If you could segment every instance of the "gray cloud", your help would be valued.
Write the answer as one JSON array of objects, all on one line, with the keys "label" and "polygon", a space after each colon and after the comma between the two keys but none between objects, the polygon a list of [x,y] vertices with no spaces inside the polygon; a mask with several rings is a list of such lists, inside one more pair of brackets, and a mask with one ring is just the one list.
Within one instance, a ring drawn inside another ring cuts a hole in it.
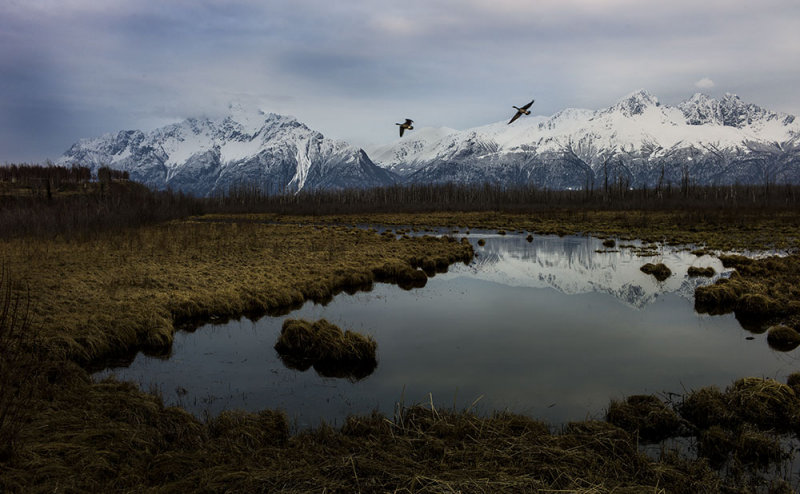
[{"label": "gray cloud", "polygon": [[234,100],[295,116],[329,136],[347,139],[359,144],[388,142],[396,137],[393,121],[410,116],[418,125],[463,128],[506,119],[509,106],[536,96],[536,114],[549,114],[566,107],[603,108],[632,90],[644,87],[669,104],[691,96],[701,78],[714,77],[711,93],[738,92],[743,99],[780,111],[800,114],[800,67],[795,63],[800,57],[800,4],[792,0],[773,0],[759,4],[713,0],[699,4],[690,1],[498,0],[430,0],[326,2],[320,0],[270,1],[179,0],[175,1],[7,0],[0,8],[0,163],[55,158],[76,139],[123,128],[149,128],[192,115],[220,113]]}]

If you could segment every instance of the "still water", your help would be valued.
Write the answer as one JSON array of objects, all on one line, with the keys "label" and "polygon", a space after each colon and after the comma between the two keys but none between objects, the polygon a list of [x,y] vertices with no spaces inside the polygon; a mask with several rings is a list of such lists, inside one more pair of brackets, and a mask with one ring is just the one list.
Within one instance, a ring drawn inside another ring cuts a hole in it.
[{"label": "still water", "polygon": [[[129,367],[105,370],[95,375],[98,379],[110,374],[139,382],[144,389],[158,389],[168,404],[178,404],[200,416],[228,409],[283,409],[297,429],[316,426],[322,421],[340,425],[347,415],[380,411],[391,417],[396,404],[434,403],[436,407],[475,408],[480,414],[503,409],[558,423],[589,418],[601,418],[610,399],[645,393],[668,395],[710,385],[724,387],[743,376],[771,377],[784,381],[787,375],[800,369],[796,354],[772,351],[764,334],[752,334],[743,329],[732,315],[715,316],[699,315],[693,309],[693,288],[714,279],[687,277],[688,266],[711,266],[726,276],[719,260],[661,246],[656,257],[638,257],[629,247],[607,252],[598,238],[537,236],[529,243],[523,235],[469,234],[478,256],[470,265],[458,264],[428,280],[426,287],[405,291],[394,285],[376,284],[373,291],[338,295],[325,307],[309,302],[289,315],[203,326],[192,333],[178,332],[169,360],[138,355]],[[358,382],[319,376],[313,368],[302,372],[284,367],[273,348],[285,318],[327,319],[342,328],[372,335],[378,344],[378,365],[374,373]],[[638,270],[645,262],[664,262],[674,274],[662,283]]]}]

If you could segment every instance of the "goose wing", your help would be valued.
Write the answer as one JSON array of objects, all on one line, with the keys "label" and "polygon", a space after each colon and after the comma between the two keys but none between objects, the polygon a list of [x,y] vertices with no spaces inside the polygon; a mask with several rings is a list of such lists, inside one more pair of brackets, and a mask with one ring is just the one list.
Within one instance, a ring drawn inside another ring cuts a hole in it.
[{"label": "goose wing", "polygon": [[532,100],[531,102],[520,108],[523,110],[526,110],[530,108],[534,102],[536,100]]},{"label": "goose wing", "polygon": [[522,111],[520,111],[518,110],[508,123],[509,124],[511,124],[512,123],[522,115]]}]

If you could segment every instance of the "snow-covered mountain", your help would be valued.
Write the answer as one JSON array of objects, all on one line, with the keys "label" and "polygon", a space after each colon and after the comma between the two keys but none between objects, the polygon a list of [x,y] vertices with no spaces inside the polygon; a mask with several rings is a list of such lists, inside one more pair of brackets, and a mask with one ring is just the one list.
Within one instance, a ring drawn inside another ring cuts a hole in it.
[{"label": "snow-covered mountain", "polygon": [[800,122],[790,115],[775,113],[744,102],[736,95],[728,94],[718,100],[699,93],[675,106],[663,105],[647,91],[639,90],[623,98],[609,108],[600,110],[566,109],[550,117],[534,116],[524,117],[509,125],[504,121],[463,131],[423,128],[387,145],[372,149],[369,156],[378,164],[402,176],[404,182],[417,183],[498,183],[508,185],[530,184],[555,188],[578,188],[620,184],[631,186],[684,183],[715,184],[782,182],[800,183]]},{"label": "snow-covered mountain", "polygon": [[363,151],[344,142],[328,139],[293,118],[276,114],[245,110],[239,106],[231,106],[229,114],[221,119],[193,118],[146,133],[138,130],[122,131],[80,141],[72,146],[56,163],[67,166],[76,163],[96,169],[103,166],[129,171],[132,179],[159,189],[170,188],[201,196],[225,193],[236,186],[255,187],[267,193],[290,192],[305,190],[371,187],[392,184],[396,180],[391,173],[375,165]]}]

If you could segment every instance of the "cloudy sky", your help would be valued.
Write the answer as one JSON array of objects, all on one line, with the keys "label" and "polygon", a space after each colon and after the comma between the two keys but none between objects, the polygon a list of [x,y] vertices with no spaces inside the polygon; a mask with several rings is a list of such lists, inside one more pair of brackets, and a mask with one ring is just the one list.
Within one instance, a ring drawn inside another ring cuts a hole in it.
[{"label": "cloudy sky", "polygon": [[191,116],[217,116],[233,102],[293,116],[329,137],[345,139],[362,146],[387,143],[397,138],[396,122],[410,116],[418,126],[444,126],[460,129],[508,119],[516,106],[535,98],[534,114],[549,115],[566,107],[603,108],[636,89],[645,88],[667,104],[676,103],[699,91],[716,96],[729,92],[774,111],[800,114],[800,3],[796,0],[670,0],[340,0],[123,0],[3,0],[0,4],[0,163],[35,162],[56,158],[77,139],[123,129],[149,130]]}]

